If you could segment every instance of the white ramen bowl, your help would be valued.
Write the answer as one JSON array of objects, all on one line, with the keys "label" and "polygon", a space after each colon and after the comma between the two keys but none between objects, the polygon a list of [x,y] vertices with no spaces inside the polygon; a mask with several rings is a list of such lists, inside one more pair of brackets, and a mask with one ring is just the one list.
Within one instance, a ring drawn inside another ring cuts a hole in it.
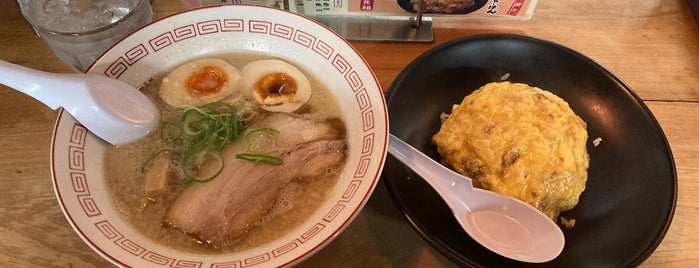
[{"label": "white ramen bowl", "polygon": [[118,266],[139,267],[210,267],[285,266],[297,263],[321,249],[349,225],[365,204],[376,186],[385,159],[388,128],[386,105],[380,85],[365,61],[351,45],[329,29],[311,20],[295,14],[271,8],[237,5],[206,7],[187,11],[158,20],[138,30],[113,46],[89,69],[89,73],[96,73],[119,79],[137,87],[142,87],[158,75],[184,62],[203,55],[247,51],[265,53],[285,58],[301,66],[327,85],[341,107],[346,125],[349,145],[346,164],[331,196],[304,222],[290,232],[265,245],[241,252],[216,255],[202,255],[180,251],[166,247],[142,235],[120,216],[113,206],[104,180],[103,155],[109,145],[92,134],[62,110],[55,126],[51,155],[53,179],[56,195],[66,217],[77,233],[95,252]]}]

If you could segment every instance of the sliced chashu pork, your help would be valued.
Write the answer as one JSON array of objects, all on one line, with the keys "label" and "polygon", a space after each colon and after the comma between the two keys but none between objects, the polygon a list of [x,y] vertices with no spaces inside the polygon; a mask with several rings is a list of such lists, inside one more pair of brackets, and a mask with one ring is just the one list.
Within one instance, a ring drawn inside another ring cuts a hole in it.
[{"label": "sliced chashu pork", "polygon": [[[296,178],[313,177],[321,176],[330,169],[343,163],[345,158],[346,143],[339,135],[337,130],[327,123],[314,121],[286,114],[273,114],[253,124],[250,128],[273,128],[280,132],[275,138],[277,146],[282,152],[283,164],[278,166],[262,164],[236,159],[235,155],[244,152],[245,146],[241,139],[233,143],[222,153],[225,165],[219,176],[207,183],[193,183],[180,193],[165,215],[164,223],[214,247],[220,246],[236,239],[254,225],[272,207],[280,188]],[[213,167],[205,165],[199,173],[209,173]]]}]

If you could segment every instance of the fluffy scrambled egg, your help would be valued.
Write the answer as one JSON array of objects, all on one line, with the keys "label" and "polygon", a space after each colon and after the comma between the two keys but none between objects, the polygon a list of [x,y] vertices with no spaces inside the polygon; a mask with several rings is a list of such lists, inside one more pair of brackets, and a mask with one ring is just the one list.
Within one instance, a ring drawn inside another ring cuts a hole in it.
[{"label": "fluffy scrambled egg", "polygon": [[578,202],[580,194],[584,191],[589,163],[589,159],[586,147],[587,134],[585,122],[575,114],[564,100],[547,91],[520,83],[500,82],[487,84],[464,98],[461,104],[454,106],[450,115],[443,122],[439,131],[432,139],[442,157],[442,162],[460,173],[473,179],[474,186],[493,191],[519,199],[534,206],[555,221],[560,212],[572,209]]}]

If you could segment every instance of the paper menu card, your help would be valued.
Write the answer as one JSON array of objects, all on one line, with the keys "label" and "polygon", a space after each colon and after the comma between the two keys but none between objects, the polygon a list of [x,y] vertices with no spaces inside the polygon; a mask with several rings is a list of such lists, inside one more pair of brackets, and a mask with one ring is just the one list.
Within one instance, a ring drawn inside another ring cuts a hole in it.
[{"label": "paper menu card", "polygon": [[[286,0],[288,10],[296,13],[308,15],[352,15],[361,16],[384,15],[414,15],[418,6],[417,0]],[[425,6],[423,12],[424,16],[430,16],[434,17],[443,16],[452,17],[456,16],[516,18],[526,19],[531,17],[536,6],[538,0],[425,0]],[[285,1],[281,0],[199,0],[199,5],[209,5],[225,3],[267,6],[285,9]]]}]

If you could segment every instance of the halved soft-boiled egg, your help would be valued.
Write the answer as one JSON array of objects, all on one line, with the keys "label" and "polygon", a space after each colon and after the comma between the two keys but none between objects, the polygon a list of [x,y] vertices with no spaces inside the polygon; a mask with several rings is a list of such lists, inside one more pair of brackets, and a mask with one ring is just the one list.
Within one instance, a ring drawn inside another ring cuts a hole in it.
[{"label": "halved soft-boiled egg", "polygon": [[198,106],[221,100],[235,92],[240,83],[241,77],[241,72],[225,60],[216,58],[205,58],[195,60],[182,64],[169,73],[162,81],[159,93],[162,99],[168,104],[174,106],[181,106],[185,105]]},{"label": "halved soft-boiled egg", "polygon": [[275,112],[292,112],[298,109],[310,99],[311,95],[311,86],[309,81],[305,75],[298,69],[294,66],[281,60],[271,59],[252,61],[242,68],[243,81],[241,87],[244,91],[251,95],[264,110]]}]

